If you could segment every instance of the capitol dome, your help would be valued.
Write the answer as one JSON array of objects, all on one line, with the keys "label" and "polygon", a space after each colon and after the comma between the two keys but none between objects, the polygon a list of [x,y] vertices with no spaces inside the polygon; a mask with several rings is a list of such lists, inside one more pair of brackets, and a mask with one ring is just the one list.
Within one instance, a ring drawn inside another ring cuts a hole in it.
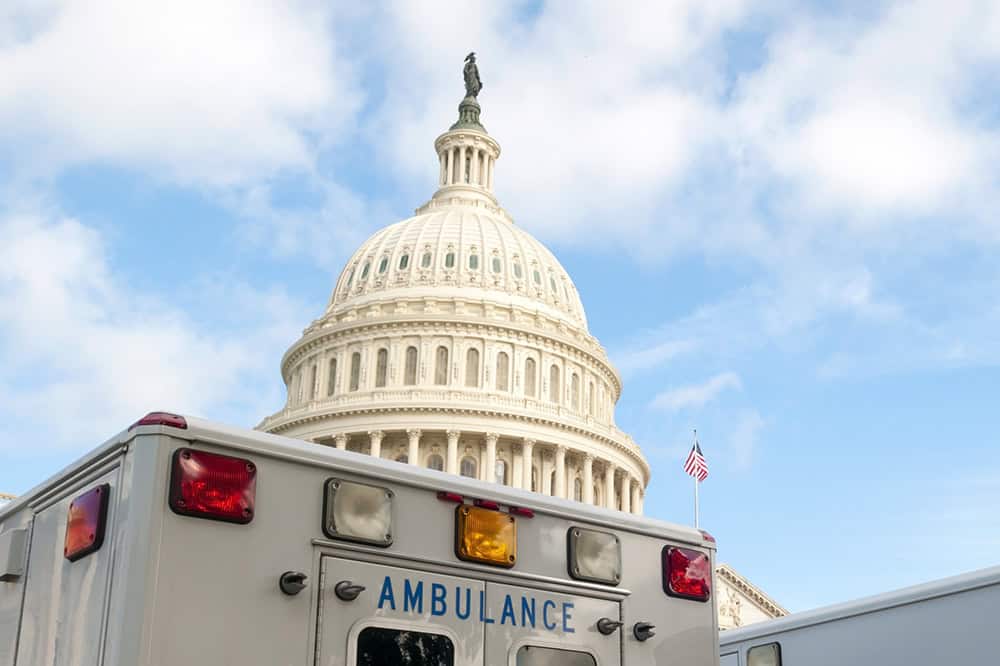
[{"label": "capitol dome", "polygon": [[636,443],[614,424],[614,407],[621,393],[621,380],[600,343],[589,333],[584,308],[572,280],[551,251],[514,222],[494,197],[493,180],[500,147],[480,123],[476,98],[467,96],[460,106],[460,120],[434,142],[439,161],[439,189],[412,217],[379,230],[358,248],[340,274],[326,310],[287,351],[280,366],[289,393],[285,407],[259,424],[257,429],[634,513],[640,513],[650,470]]}]

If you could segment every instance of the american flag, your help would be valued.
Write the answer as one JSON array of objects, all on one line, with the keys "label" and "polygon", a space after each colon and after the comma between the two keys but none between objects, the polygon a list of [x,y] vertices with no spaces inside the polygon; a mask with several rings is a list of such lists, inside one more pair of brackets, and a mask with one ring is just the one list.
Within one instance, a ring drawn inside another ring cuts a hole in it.
[{"label": "american flag", "polygon": [[696,440],[684,464],[684,469],[687,474],[695,478],[702,483],[708,476],[708,467],[701,451],[699,443]]}]

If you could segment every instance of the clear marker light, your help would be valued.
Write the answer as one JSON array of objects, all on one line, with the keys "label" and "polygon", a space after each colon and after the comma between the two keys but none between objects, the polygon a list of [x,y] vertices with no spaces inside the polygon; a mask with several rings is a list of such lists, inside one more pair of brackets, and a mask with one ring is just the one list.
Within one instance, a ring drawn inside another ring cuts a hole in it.
[{"label": "clear marker light", "polygon": [[581,580],[617,585],[621,581],[622,569],[621,545],[618,537],[612,533],[573,527],[568,532],[568,556],[569,573],[572,577]]},{"label": "clear marker light", "polygon": [[326,484],[324,519],[324,532],[331,538],[361,542],[385,547],[392,544],[392,507],[393,493],[388,488],[338,479],[329,479]]}]

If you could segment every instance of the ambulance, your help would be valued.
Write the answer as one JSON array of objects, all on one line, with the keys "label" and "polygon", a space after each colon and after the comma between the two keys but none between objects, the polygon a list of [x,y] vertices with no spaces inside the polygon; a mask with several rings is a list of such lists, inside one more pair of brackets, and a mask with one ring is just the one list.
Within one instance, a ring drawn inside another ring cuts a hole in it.
[{"label": "ambulance", "polygon": [[[1000,609],[1000,567],[994,567],[820,609],[798,613],[722,633],[720,637],[721,666],[980,666],[1000,663],[1000,634],[997,614]],[[943,543],[938,551],[923,554],[939,560],[947,558],[949,547]]]},{"label": "ambulance", "polygon": [[314,444],[157,411],[141,419],[47,481],[0,509],[0,666],[341,666],[352,665],[512,666],[718,666],[717,625],[712,586],[715,540],[703,531]]}]

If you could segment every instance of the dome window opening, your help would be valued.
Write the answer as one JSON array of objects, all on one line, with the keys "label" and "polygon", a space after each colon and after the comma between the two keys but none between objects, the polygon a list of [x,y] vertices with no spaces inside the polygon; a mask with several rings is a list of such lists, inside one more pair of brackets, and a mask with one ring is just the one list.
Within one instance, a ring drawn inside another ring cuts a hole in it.
[{"label": "dome window opening", "polygon": [[337,379],[337,358],[333,358],[329,360],[327,395],[332,396],[336,393]]},{"label": "dome window opening", "polygon": [[550,285],[552,292],[552,297],[558,299],[558,294],[556,282],[554,276],[550,275]]},{"label": "dome window opening", "polygon": [[537,287],[541,287],[542,281],[541,274],[539,270],[535,269],[533,272],[533,278],[534,282]]},{"label": "dome window opening", "polygon": [[383,257],[380,261],[378,267],[378,272],[380,275],[385,273],[388,267],[388,263],[389,261],[388,257]]},{"label": "dome window opening", "polygon": [[492,260],[492,269],[493,273],[499,274],[501,271],[501,261],[499,257],[494,256]]},{"label": "dome window opening", "polygon": [[522,279],[523,275],[522,268],[520,262],[516,261],[513,264],[513,269],[515,278]]},{"label": "dome window opening", "polygon": [[431,454],[427,459],[427,468],[433,470],[440,471],[444,471],[444,461],[442,456],[438,454]]},{"label": "dome window opening", "polygon": [[470,456],[466,456],[462,458],[460,465],[460,474],[465,477],[474,478],[474,479],[478,477],[477,470],[478,465],[476,460]]},{"label": "dome window opening", "polygon": [[350,379],[349,390],[351,391],[355,391],[359,390],[360,382],[360,376],[361,354],[358,352],[354,352],[351,357]]},{"label": "dome window opening", "polygon": [[318,365],[314,363],[310,369],[309,378],[310,376],[308,391],[309,400],[314,400],[316,397],[318,370]]},{"label": "dome window opening", "polygon": [[398,270],[407,270],[409,263],[409,254],[403,254],[400,258],[398,266]]},{"label": "dome window opening", "polygon": [[433,256],[431,252],[425,252],[421,259],[421,268],[427,269],[431,267],[433,259]]},{"label": "dome window opening", "polygon": [[466,377],[465,386],[473,388],[479,388],[479,379],[480,373],[479,368],[480,354],[478,349],[471,348],[467,351],[466,362]]},{"label": "dome window opening", "polygon": [[454,251],[449,251],[445,256],[445,267],[451,269],[455,267],[455,263],[456,259]]},{"label": "dome window opening", "polygon": [[578,373],[573,373],[571,381],[571,395],[572,407],[575,411],[579,411],[580,407],[580,382]]},{"label": "dome window opening", "polygon": [[556,404],[561,404],[561,395],[560,372],[558,366],[553,364],[550,368],[549,387],[549,395],[550,401]]},{"label": "dome window opening", "polygon": [[376,378],[375,385],[380,388],[385,387],[387,382],[387,368],[388,350],[384,348],[378,350],[376,365]]},{"label": "dome window opening", "polygon": [[370,268],[370,262],[366,262],[362,268],[362,272],[360,278],[361,280],[365,280],[369,274]]},{"label": "dome window opening", "polygon": [[345,286],[349,288],[352,284],[355,276],[356,268],[355,266],[351,271]]},{"label": "dome window opening", "polygon": [[573,490],[573,496],[575,501],[582,501],[582,480],[578,477],[574,479]]},{"label": "dome window opening", "polygon": [[509,355],[505,352],[499,352],[497,356],[496,381],[496,387],[498,391],[509,392]]},{"label": "dome window opening", "polygon": [[525,361],[524,376],[525,374],[525,395],[532,398],[536,397],[537,368],[535,360],[532,358],[527,358]]},{"label": "dome window opening", "polygon": [[476,254],[469,254],[468,265],[470,270],[479,270],[479,256]]},{"label": "dome window opening", "polygon": [[596,406],[595,403],[595,387],[593,382],[591,381],[589,385],[588,396],[588,414],[592,416],[594,415]]},{"label": "dome window opening", "polygon": [[405,353],[404,385],[412,386],[416,384],[418,351],[415,346],[409,346]]},{"label": "dome window opening", "polygon": [[497,484],[504,485],[508,485],[508,465],[506,461],[502,459],[496,459],[494,479]]},{"label": "dome window opening", "polygon": [[448,385],[448,373],[449,353],[447,348],[443,346],[439,346],[436,351],[435,376],[435,385]]},{"label": "dome window opening", "polygon": [[531,488],[532,492],[539,492],[539,471],[537,466],[533,466],[531,473]]}]

